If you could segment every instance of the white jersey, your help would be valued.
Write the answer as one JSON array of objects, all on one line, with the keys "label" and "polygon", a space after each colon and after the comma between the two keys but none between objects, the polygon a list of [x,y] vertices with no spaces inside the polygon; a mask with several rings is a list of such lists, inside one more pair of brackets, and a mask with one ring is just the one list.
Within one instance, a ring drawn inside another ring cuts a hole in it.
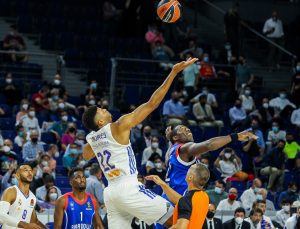
[{"label": "white jersey", "polygon": [[117,142],[112,135],[111,128],[111,124],[109,123],[96,132],[92,132],[87,135],[86,139],[92,148],[96,156],[100,166],[105,176],[109,182],[113,180],[117,181],[116,177],[119,178],[122,176],[134,176],[136,177],[138,173],[137,170],[135,157],[132,148],[131,143],[127,144],[128,145],[123,145]]},{"label": "white jersey", "polygon": [[[35,209],[36,202],[36,198],[34,194],[30,191],[28,196],[24,196],[26,195],[18,188],[19,187],[15,185],[12,187],[16,189],[16,199],[9,209],[8,215],[13,216],[16,220],[21,221],[23,221],[27,223],[30,223],[31,218],[33,210]],[[11,227],[4,224],[2,226],[0,223],[0,228],[3,229],[15,229],[15,227]]]}]

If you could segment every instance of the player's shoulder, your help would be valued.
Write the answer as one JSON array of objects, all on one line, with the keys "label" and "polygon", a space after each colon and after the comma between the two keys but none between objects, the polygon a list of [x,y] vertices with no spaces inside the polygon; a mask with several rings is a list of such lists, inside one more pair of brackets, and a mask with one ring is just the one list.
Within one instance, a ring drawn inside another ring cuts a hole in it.
[{"label": "player's shoulder", "polygon": [[12,203],[13,202],[14,202],[17,196],[17,190],[16,186],[12,186],[4,190],[3,194],[2,195],[2,200],[7,201]]},{"label": "player's shoulder", "polygon": [[68,198],[67,200],[68,195],[66,195],[67,193],[62,195],[57,199],[56,203],[56,207],[63,208],[65,209],[68,203]]}]

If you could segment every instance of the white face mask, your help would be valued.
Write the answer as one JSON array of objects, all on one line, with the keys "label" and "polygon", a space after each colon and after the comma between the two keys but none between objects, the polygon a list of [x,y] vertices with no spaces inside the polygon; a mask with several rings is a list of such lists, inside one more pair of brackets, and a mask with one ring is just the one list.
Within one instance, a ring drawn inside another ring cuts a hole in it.
[{"label": "white face mask", "polygon": [[290,206],[289,205],[285,205],[281,208],[286,212],[290,212]]},{"label": "white face mask", "polygon": [[155,167],[155,168],[160,169],[162,169],[162,163],[154,163]]},{"label": "white face mask", "polygon": [[259,200],[263,200],[263,196],[260,194],[256,194],[256,199]]},{"label": "white face mask", "polygon": [[12,79],[11,78],[7,78],[6,81],[6,83],[10,84],[11,82],[12,84]]},{"label": "white face mask", "polygon": [[244,220],[242,220],[244,219],[240,217],[236,217],[235,220],[236,224],[240,225],[241,224],[242,224]]},{"label": "white face mask", "polygon": [[11,184],[14,185],[18,185],[18,181],[16,177],[13,177],[11,180]]},{"label": "white face mask", "polygon": [[24,110],[27,110],[29,106],[28,104],[23,104],[22,107]]},{"label": "white face mask", "polygon": [[56,79],[54,80],[54,84],[58,85],[62,82],[60,80]]},{"label": "white face mask", "polygon": [[3,146],[3,151],[7,153],[8,152],[10,151],[10,147],[8,146]]},{"label": "white face mask", "polygon": [[263,106],[266,110],[269,106],[269,104],[267,103],[263,103]]},{"label": "white face mask", "polygon": [[54,156],[57,158],[59,157],[59,152],[57,152],[59,151],[55,152]]},{"label": "white face mask", "polygon": [[68,120],[68,116],[64,115],[65,116],[62,116],[61,120],[62,118],[62,121],[66,122]]},{"label": "white face mask", "polygon": [[80,166],[78,167],[84,167],[86,165],[86,161],[85,160],[81,160],[78,165]]},{"label": "white face mask", "polygon": [[28,113],[30,117],[35,117],[35,111],[31,111]]},{"label": "white face mask", "polygon": [[151,144],[152,148],[157,149],[159,145],[157,142],[154,142]]},{"label": "white face mask", "polygon": [[96,101],[94,100],[90,100],[89,103],[89,105],[95,105],[96,103]]},{"label": "white face mask", "polygon": [[65,104],[63,103],[59,103],[58,106],[60,109],[64,109],[65,108]]},{"label": "white face mask", "polygon": [[56,193],[50,193],[49,196],[50,200],[53,201],[57,200],[58,194]]},{"label": "white face mask", "polygon": [[224,154],[225,158],[229,159],[231,157],[231,153],[226,153]]},{"label": "white face mask", "polygon": [[42,161],[42,163],[41,164],[45,167],[49,166],[48,165],[48,161]]}]

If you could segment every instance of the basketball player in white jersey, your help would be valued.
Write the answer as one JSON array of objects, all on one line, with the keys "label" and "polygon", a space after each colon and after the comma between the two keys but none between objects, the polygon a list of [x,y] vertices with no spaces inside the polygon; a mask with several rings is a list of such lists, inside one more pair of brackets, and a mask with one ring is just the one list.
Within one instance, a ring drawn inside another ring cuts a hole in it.
[{"label": "basketball player in white jersey", "polygon": [[154,92],[149,101],[143,104],[131,113],[123,116],[115,122],[112,122],[112,115],[105,109],[97,108],[96,106],[92,106],[87,109],[83,115],[82,120],[85,127],[92,131],[86,138],[88,143],[85,145],[83,155],[84,159],[89,160],[96,156],[103,172],[108,181],[109,185],[104,191],[104,199],[108,214],[108,221],[109,229],[131,229],[132,218],[135,217],[145,222],[150,225],[156,222],[170,226],[172,222],[171,217],[173,212],[173,208],[169,202],[153,193],[149,190],[137,180],[137,170],[135,158],[129,139],[130,135],[130,130],[145,119],[151,112],[157,108],[166,94],[177,74],[184,69],[197,61],[195,57],[174,65],[172,70],[161,86]]},{"label": "basketball player in white jersey", "polygon": [[4,192],[0,202],[0,229],[13,229],[17,228],[34,229],[42,229],[47,227],[42,224],[38,219],[35,211],[36,199],[35,195],[30,191],[29,186],[33,179],[33,174],[31,166],[28,164],[23,164],[18,167],[16,171],[16,177],[18,181],[18,185],[15,185],[6,189]]}]

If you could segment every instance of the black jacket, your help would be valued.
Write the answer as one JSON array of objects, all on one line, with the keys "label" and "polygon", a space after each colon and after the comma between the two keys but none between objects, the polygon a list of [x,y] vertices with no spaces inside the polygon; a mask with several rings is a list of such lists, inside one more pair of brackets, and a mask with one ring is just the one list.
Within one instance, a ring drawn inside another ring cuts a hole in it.
[{"label": "black jacket", "polygon": [[[235,229],[235,222],[234,218],[228,221],[223,224],[223,229]],[[243,221],[241,228],[242,229],[250,229],[251,227],[249,222]]]},{"label": "black jacket", "polygon": [[[223,229],[222,221],[221,220],[217,218],[213,218],[214,228],[215,229]],[[205,219],[202,229],[209,229],[207,226],[207,219]]]}]

